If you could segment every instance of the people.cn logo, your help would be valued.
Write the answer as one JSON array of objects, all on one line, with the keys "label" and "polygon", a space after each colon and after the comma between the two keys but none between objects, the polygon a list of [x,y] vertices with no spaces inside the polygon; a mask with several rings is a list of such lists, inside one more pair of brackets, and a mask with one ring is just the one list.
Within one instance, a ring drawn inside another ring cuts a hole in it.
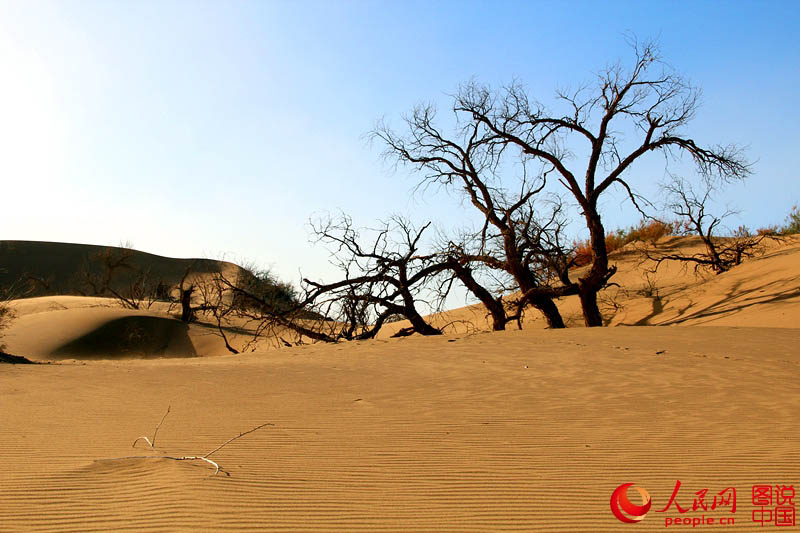
[{"label": "people.cn logo", "polygon": [[616,488],[612,494],[610,502],[611,510],[618,520],[624,523],[637,523],[643,519],[650,509],[652,503],[649,493],[643,488],[639,487],[635,487],[642,499],[642,505],[637,505],[633,504],[628,497],[628,489],[634,485],[634,483],[625,483]]}]

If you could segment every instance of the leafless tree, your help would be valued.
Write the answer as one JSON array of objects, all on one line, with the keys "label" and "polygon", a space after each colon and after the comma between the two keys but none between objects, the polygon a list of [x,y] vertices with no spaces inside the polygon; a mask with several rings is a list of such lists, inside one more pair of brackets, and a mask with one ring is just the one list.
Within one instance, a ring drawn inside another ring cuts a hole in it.
[{"label": "leafless tree", "polygon": [[[226,275],[219,273],[196,284],[185,285],[186,275],[180,284],[180,301],[182,310],[181,317],[182,321],[189,323],[195,321],[198,313],[203,313],[207,319],[209,315],[215,323],[217,333],[222,339],[227,350],[234,354],[239,354],[257,341],[258,336],[254,336],[246,345],[240,348],[236,348],[232,345],[226,332],[231,326],[237,315],[237,309],[232,303],[233,298],[230,290],[223,280]],[[199,303],[192,301],[198,299]]]},{"label": "leafless tree", "polygon": [[[212,318],[215,323],[217,333],[223,340],[228,351],[237,354],[253,348],[262,337],[280,338],[280,318],[288,320],[294,315],[302,315],[302,310],[297,306],[293,289],[287,284],[280,282],[267,270],[260,269],[252,263],[237,267],[235,274],[226,274],[223,270],[190,285],[193,297],[188,304],[181,305],[185,313],[187,309],[193,320],[197,313],[202,313],[204,318]],[[234,331],[247,337],[247,341],[235,348],[228,336],[229,331]],[[185,287],[185,281],[180,286]]]},{"label": "leafless tree", "polygon": [[304,279],[305,301],[314,302],[315,307],[325,309],[324,316],[334,316],[344,326],[339,334],[344,338],[372,338],[391,315],[402,316],[412,325],[398,334],[419,333],[423,335],[440,335],[441,330],[427,322],[418,307],[423,302],[431,310],[437,310],[446,296],[446,288],[443,292],[431,290],[434,286],[447,287],[447,283],[436,285],[431,282],[446,272],[447,268],[435,253],[425,254],[420,251],[420,242],[430,223],[418,229],[402,217],[394,216],[364,237],[365,231],[356,229],[349,217],[343,215],[337,219],[328,218],[311,224],[317,241],[329,246],[333,263],[343,275],[343,279],[333,283],[326,283]]},{"label": "leafless tree", "polygon": [[695,265],[695,271],[699,268],[707,268],[718,274],[723,273],[740,264],[743,259],[757,255],[763,250],[762,243],[765,239],[774,239],[779,238],[773,233],[765,233],[754,236],[747,231],[738,231],[733,236],[725,238],[718,236],[724,219],[737,213],[729,209],[717,216],[708,210],[716,188],[713,182],[707,179],[702,181],[702,188],[699,192],[683,178],[673,177],[670,182],[662,186],[667,200],[667,208],[683,222],[686,234],[698,235],[702,241],[705,248],[705,252],[689,255],[674,253],[662,253],[657,250],[645,249],[645,258],[655,262],[654,271],[665,261],[678,261]]},{"label": "leafless tree", "polygon": [[426,304],[428,310],[437,310],[446,296],[447,282],[436,281],[448,271],[437,254],[421,254],[420,242],[429,224],[416,228],[405,219],[394,217],[372,230],[358,230],[348,216],[334,218],[329,217],[312,223],[312,230],[316,240],[328,246],[331,252],[331,260],[341,273],[341,279],[330,283],[303,278],[299,295],[277,303],[267,295],[259,293],[247,285],[220,277],[223,285],[233,296],[240,317],[257,324],[262,335],[267,332],[280,337],[280,329],[294,332],[296,343],[306,339],[313,341],[336,342],[340,340],[357,340],[373,338],[389,320],[408,319],[411,327],[399,330],[398,335],[417,333],[425,335],[439,335],[441,330],[426,320],[418,306]]},{"label": "leafless tree", "polygon": [[[391,136],[385,140],[403,159],[445,170],[432,176],[444,182],[485,169],[451,165],[454,158],[464,160],[463,153],[471,154],[477,146],[491,147],[495,152],[515,148],[525,157],[542,164],[557,175],[559,181],[578,204],[590,235],[592,261],[587,273],[577,281],[585,325],[600,327],[603,323],[596,296],[615,272],[615,266],[609,265],[599,199],[614,186],[621,187],[638,209],[642,200],[629,184],[630,168],[647,153],[660,153],[671,160],[688,154],[702,176],[709,178],[740,179],[750,174],[750,168],[740,149],[734,146],[701,146],[685,134],[684,128],[692,119],[698,106],[700,91],[662,62],[657,45],[633,41],[634,61],[629,69],[618,62],[599,72],[595,81],[574,91],[558,91],[557,96],[566,111],[553,113],[543,105],[530,99],[525,89],[515,82],[498,92],[473,82],[462,86],[455,98],[454,110],[464,124],[464,131],[476,132],[467,136],[469,143],[464,147],[443,141],[436,131],[425,127],[412,129],[412,143],[399,143]],[[476,200],[486,195],[473,178],[464,183],[468,193]],[[569,148],[576,142],[584,142],[589,156],[585,159],[574,157]],[[411,123],[426,126],[425,114],[415,113]],[[493,159],[477,162],[492,167]]]},{"label": "leafless tree", "polygon": [[141,268],[134,263],[134,252],[131,248],[115,247],[107,247],[93,254],[88,258],[81,274],[86,293],[93,296],[110,296],[117,300],[123,307],[130,309],[149,309],[157,299],[164,297],[166,292],[163,282],[154,278],[149,268]]},{"label": "leafless tree", "polygon": [[543,191],[553,169],[541,165],[528,155],[517,150],[513,163],[519,171],[513,191],[499,175],[513,166],[505,157],[513,155],[508,142],[487,124],[464,113],[458,100],[455,114],[462,120],[454,137],[445,136],[437,125],[435,109],[429,105],[418,106],[405,120],[407,131],[400,135],[381,121],[373,133],[373,138],[379,139],[386,147],[385,155],[424,174],[421,186],[436,184],[455,191],[463,192],[482,217],[481,229],[465,243],[450,245],[447,250],[458,266],[455,271],[459,278],[487,307],[493,318],[493,328],[502,330],[505,319],[500,311],[501,303],[468,275],[472,269],[467,267],[476,263],[507,274],[515,284],[514,289],[523,295],[518,299],[520,310],[529,304],[541,311],[550,327],[561,328],[565,324],[553,299],[578,292],[578,286],[570,281],[565,268],[556,276],[551,275],[559,260],[567,256],[560,240],[552,238],[562,227],[560,201],[549,221],[537,212],[535,200]]},{"label": "leafless tree", "polygon": [[[542,311],[551,327],[565,327],[553,299],[577,293],[577,285],[569,279],[569,270],[574,260],[569,247],[564,241],[563,205],[558,201],[550,202],[549,209],[535,207],[532,201],[506,211],[509,222],[501,231],[486,225],[479,233],[463,234],[457,242],[451,241],[445,246],[448,265],[464,286],[483,303],[492,319],[492,329],[503,330],[508,322],[516,321],[521,329],[523,312],[530,305]],[[510,236],[514,241],[511,246],[506,241]],[[509,260],[509,249],[514,255]],[[492,279],[491,284],[483,280]]]},{"label": "leafless tree", "polygon": [[[178,302],[181,307],[181,321],[187,323],[195,322],[197,313],[207,311],[219,311],[222,307],[224,292],[218,279],[206,276],[198,280],[192,277],[195,267],[195,260],[186,269],[178,285]],[[196,301],[199,294],[199,303]]]}]

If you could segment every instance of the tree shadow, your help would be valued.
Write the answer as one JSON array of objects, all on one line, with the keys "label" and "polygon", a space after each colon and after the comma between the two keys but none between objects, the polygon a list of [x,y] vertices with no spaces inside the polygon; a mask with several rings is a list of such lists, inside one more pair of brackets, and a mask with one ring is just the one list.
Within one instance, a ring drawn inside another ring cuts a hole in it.
[{"label": "tree shadow", "polygon": [[663,323],[663,325],[674,325],[683,323],[689,320],[704,319],[709,322],[727,315],[733,314],[754,306],[777,303],[782,303],[795,298],[800,299],[800,286],[790,288],[777,292],[770,291],[769,295],[760,296],[753,293],[766,292],[768,287],[790,280],[782,280],[775,282],[771,282],[751,289],[740,290],[741,283],[734,284],[732,288],[726,292],[724,297],[700,309]]},{"label": "tree shadow", "polygon": [[633,326],[643,326],[650,325],[649,321],[656,316],[662,313],[664,309],[662,300],[660,296],[656,296],[651,298],[652,302],[652,310],[650,314],[634,323]]},{"label": "tree shadow", "polygon": [[[742,289],[743,280],[736,282],[726,291],[723,296],[699,309],[694,309],[697,304],[695,300],[689,299],[688,304],[677,310],[677,316],[659,323],[657,325],[677,325],[692,320],[702,320],[702,323],[710,322],[754,306],[786,302],[793,299],[800,299],[800,285],[777,291],[777,286],[798,282],[799,277],[792,277],[769,282],[749,289]],[[653,319],[667,311],[675,311],[675,309],[665,308],[661,298],[653,298],[653,309],[647,316],[629,325],[651,325]]]}]

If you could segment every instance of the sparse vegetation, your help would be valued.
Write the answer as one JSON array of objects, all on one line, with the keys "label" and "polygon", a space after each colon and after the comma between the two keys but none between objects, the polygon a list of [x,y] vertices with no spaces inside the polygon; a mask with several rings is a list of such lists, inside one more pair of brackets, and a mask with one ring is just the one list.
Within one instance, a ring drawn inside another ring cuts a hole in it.
[{"label": "sparse vegetation", "polygon": [[[602,326],[603,320],[597,302],[597,294],[617,271],[608,258],[607,238],[598,201],[614,186],[620,187],[638,209],[648,202],[633,192],[628,171],[646,154],[686,155],[693,161],[700,175],[710,179],[737,180],[749,176],[749,164],[738,147],[700,146],[685,134],[684,128],[691,121],[698,106],[699,90],[661,61],[657,45],[632,41],[634,60],[628,69],[618,62],[601,71],[593,84],[581,86],[577,91],[557,91],[558,101],[566,111],[554,112],[530,97],[522,85],[514,82],[498,91],[473,82],[463,85],[454,97],[453,110],[458,120],[459,138],[445,138],[433,123],[435,112],[431,106],[418,106],[407,121],[410,133],[405,137],[397,136],[388,128],[379,126],[376,135],[389,147],[389,153],[400,161],[413,165],[424,174],[423,182],[464,190],[470,201],[503,236],[510,245],[515,237],[492,221],[498,210],[523,207],[535,213],[530,202],[543,190],[551,173],[580,208],[589,234],[590,252],[583,251],[583,259],[590,268],[574,285],[580,298],[585,326]],[[510,197],[498,175],[509,166],[498,163],[502,156],[517,156],[516,164],[523,176],[519,194]],[[589,158],[577,160],[571,147],[574,139],[585,145]],[[554,326],[557,322],[557,309],[551,313],[546,307],[555,307],[550,299],[540,309]],[[514,246],[505,246],[506,261],[517,261]],[[519,291],[526,295],[530,290],[520,284]],[[631,140],[630,133],[638,134],[638,141]],[[506,202],[494,202],[498,194]],[[508,215],[506,223],[518,223]]]},{"label": "sparse vegetation", "polygon": [[9,303],[12,299],[23,297],[27,294],[27,290],[20,289],[25,285],[20,283],[14,283],[4,286],[0,285],[0,353],[2,353],[6,346],[3,342],[4,335],[4,331],[16,317],[16,313]]},{"label": "sparse vegetation", "polygon": [[[417,332],[426,335],[438,335],[442,331],[428,323],[419,309],[423,293],[431,288],[430,282],[447,270],[434,255],[420,253],[419,242],[428,226],[416,228],[402,218],[394,217],[375,230],[359,230],[347,216],[336,219],[328,218],[312,223],[312,229],[318,241],[330,247],[332,254],[332,263],[342,271],[344,279],[329,283],[303,278],[300,296],[296,296],[288,285],[278,284],[266,291],[262,277],[253,271],[238,280],[219,277],[220,289],[231,293],[231,314],[255,325],[257,334],[271,332],[288,345],[300,343],[306,338],[315,341],[332,342],[373,338],[391,316],[410,320],[411,326],[405,333]],[[446,289],[429,293],[430,297],[441,302],[446,294]],[[291,342],[282,338],[280,330],[292,332],[296,337]]]},{"label": "sparse vegetation", "polygon": [[[649,243],[654,243],[663,237],[685,235],[685,225],[677,221],[666,222],[654,219],[643,219],[636,225],[625,228],[621,228],[607,234],[605,240],[607,251],[610,253],[620,249],[628,244],[636,242]],[[585,240],[574,243],[573,256],[575,266],[583,266],[591,263],[591,241]]]},{"label": "sparse vegetation", "polygon": [[[308,314],[298,301],[293,287],[289,284],[279,281],[269,270],[258,268],[254,263],[248,263],[236,269],[236,274],[230,277],[222,271],[210,277],[191,284],[187,289],[183,280],[181,284],[182,320],[188,315],[193,322],[197,313],[203,313],[206,318],[211,317],[216,324],[217,334],[222,338],[227,350],[235,355],[252,348],[263,335],[278,336],[275,326],[278,317],[290,321],[290,317],[307,320]],[[252,334],[246,343],[238,347],[232,345],[226,330],[230,330],[234,323],[238,323],[239,332],[244,330],[243,326],[252,326]],[[198,304],[193,303],[193,293]]]},{"label": "sparse vegetation", "polygon": [[[328,282],[303,278],[298,290],[250,264],[235,276],[219,271],[201,282],[193,263],[170,281],[137,261],[130,243],[96,249],[88,258],[80,277],[85,295],[113,297],[126,309],[148,309],[158,300],[180,305],[182,322],[191,323],[202,313],[212,318],[229,351],[239,353],[240,349],[231,345],[225,330],[234,322],[257,325],[255,337],[284,328],[303,338],[321,341],[373,338],[385,323],[406,318],[412,325],[398,334],[439,335],[442,329],[431,324],[422,311],[440,310],[453,285],[459,283],[484,305],[496,331],[515,320],[520,328],[526,308],[537,308],[552,329],[566,326],[555,301],[566,296],[579,295],[585,326],[603,325],[597,301],[599,291],[609,285],[617,270],[608,255],[634,242],[653,244],[664,236],[698,235],[706,248],[702,254],[689,255],[646,252],[658,264],[669,260],[684,261],[722,273],[759,252],[763,239],[800,232],[800,210],[795,205],[782,226],[760,228],[755,235],[742,226],[728,238],[719,237],[721,222],[730,212],[712,216],[707,209],[719,183],[747,178],[751,166],[736,146],[698,146],[684,131],[697,110],[700,91],[662,61],[656,44],[631,40],[633,57],[628,67],[618,62],[600,71],[594,81],[574,91],[557,90],[555,112],[529,96],[525,88],[516,82],[497,90],[472,81],[459,87],[451,106],[457,122],[451,134],[444,133],[431,104],[414,107],[400,134],[381,121],[371,135],[385,147],[384,156],[420,173],[419,188],[434,184],[462,196],[480,217],[477,228],[465,227],[430,244],[421,240],[430,223],[419,227],[397,217],[381,225],[374,235],[367,236],[346,216],[313,226],[317,241],[331,247],[333,262],[340,268],[342,279]],[[665,187],[671,220],[658,220],[644,212],[656,206],[633,192],[631,167],[650,152],[679,157],[683,154],[693,161],[704,190],[697,194],[691,182],[677,179]],[[611,188],[618,187],[644,217],[638,224],[610,232],[605,231],[600,200]],[[564,234],[570,215],[569,201],[578,207],[589,238],[570,243]],[[56,280],[34,273],[25,276],[40,292],[56,291]],[[0,330],[14,314],[0,301]],[[578,279],[570,278],[573,267],[586,267]],[[645,292],[658,294],[652,283]],[[581,142],[586,150],[572,149]]]},{"label": "sparse vegetation", "polygon": [[796,204],[787,216],[784,225],[779,228],[778,232],[783,235],[797,234],[800,233],[800,208]]},{"label": "sparse vegetation", "polygon": [[163,281],[155,278],[150,267],[141,267],[134,262],[134,250],[129,247],[109,247],[100,250],[89,256],[82,273],[86,294],[94,296],[110,296],[117,300],[123,307],[136,310],[143,309],[149,309],[158,298],[163,298],[168,291]]},{"label": "sparse vegetation", "polygon": [[3,341],[4,335],[3,331],[9,324],[14,317],[15,319],[15,314],[8,304],[7,302],[0,300],[0,351],[3,351],[5,348],[5,344],[1,341]]},{"label": "sparse vegetation", "polygon": [[[418,239],[408,239],[408,246],[394,255],[381,239],[363,248],[347,218],[344,224],[315,230],[320,238],[336,245],[335,255],[346,277],[331,284],[304,279],[305,297],[299,301],[328,319],[329,332],[311,331],[317,340],[373,337],[389,316],[403,315],[412,322],[411,332],[437,334],[416,309],[416,301],[437,276],[442,278],[440,297],[457,280],[484,304],[496,330],[515,318],[519,326],[526,307],[538,308],[551,328],[566,327],[554,300],[569,295],[579,295],[585,326],[601,326],[603,322],[596,297],[617,271],[607,255],[631,242],[654,242],[663,237],[697,232],[707,246],[706,255],[689,259],[721,273],[755,252],[763,236],[743,237],[723,244],[712,236],[720,221],[696,217],[695,200],[685,195],[670,206],[677,221],[660,221],[648,216],[642,208],[653,204],[634,193],[627,176],[634,163],[651,152],[691,158],[704,184],[744,179],[751,173],[749,164],[738,147],[700,147],[683,132],[697,109],[700,91],[661,61],[656,44],[631,42],[635,57],[629,69],[617,63],[599,72],[596,82],[574,91],[557,91],[557,98],[567,112],[553,112],[531,98],[518,82],[498,90],[473,82],[462,85],[452,99],[457,125],[453,134],[445,134],[432,105],[418,105],[406,118],[402,133],[380,121],[371,136],[385,146],[385,156],[422,174],[418,188],[435,185],[460,194],[483,218],[479,228],[446,239],[436,249],[418,250]],[[598,203],[605,192],[619,186],[645,218],[638,225],[607,234]],[[580,208],[590,237],[566,246],[563,231],[567,221],[562,199],[551,191],[550,183],[559,183]],[[574,154],[567,146],[575,139],[588,145],[588,159],[579,162],[580,174],[573,172]],[[406,269],[415,263],[423,275],[409,282],[390,268]],[[578,280],[570,279],[571,267],[590,267]],[[290,319],[283,325],[308,334],[307,328]],[[639,141],[630,142],[623,132],[639,132]],[[545,197],[554,208],[545,208]]]},{"label": "sparse vegetation", "polygon": [[696,268],[707,268],[718,274],[723,273],[740,264],[744,259],[758,255],[763,251],[762,242],[768,238],[776,238],[774,233],[766,231],[753,236],[746,228],[741,227],[729,238],[721,238],[718,234],[725,218],[736,212],[728,210],[718,216],[710,212],[710,201],[716,190],[714,183],[710,180],[704,180],[702,190],[698,191],[683,178],[673,177],[671,181],[663,186],[666,199],[667,208],[682,221],[685,234],[699,236],[705,248],[704,252],[688,255],[680,253],[664,253],[657,250],[644,249],[646,258],[655,262],[654,271],[665,261],[676,261],[693,264]]}]

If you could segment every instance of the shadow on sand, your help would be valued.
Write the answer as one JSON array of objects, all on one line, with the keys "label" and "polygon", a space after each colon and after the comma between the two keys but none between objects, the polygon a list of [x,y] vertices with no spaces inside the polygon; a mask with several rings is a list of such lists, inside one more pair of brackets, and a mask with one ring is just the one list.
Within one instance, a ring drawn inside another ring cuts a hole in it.
[{"label": "shadow on sand", "polygon": [[55,358],[96,359],[170,357],[193,357],[197,355],[188,334],[188,325],[175,319],[150,316],[130,316],[113,320],[86,334],[55,349],[50,355]]}]

